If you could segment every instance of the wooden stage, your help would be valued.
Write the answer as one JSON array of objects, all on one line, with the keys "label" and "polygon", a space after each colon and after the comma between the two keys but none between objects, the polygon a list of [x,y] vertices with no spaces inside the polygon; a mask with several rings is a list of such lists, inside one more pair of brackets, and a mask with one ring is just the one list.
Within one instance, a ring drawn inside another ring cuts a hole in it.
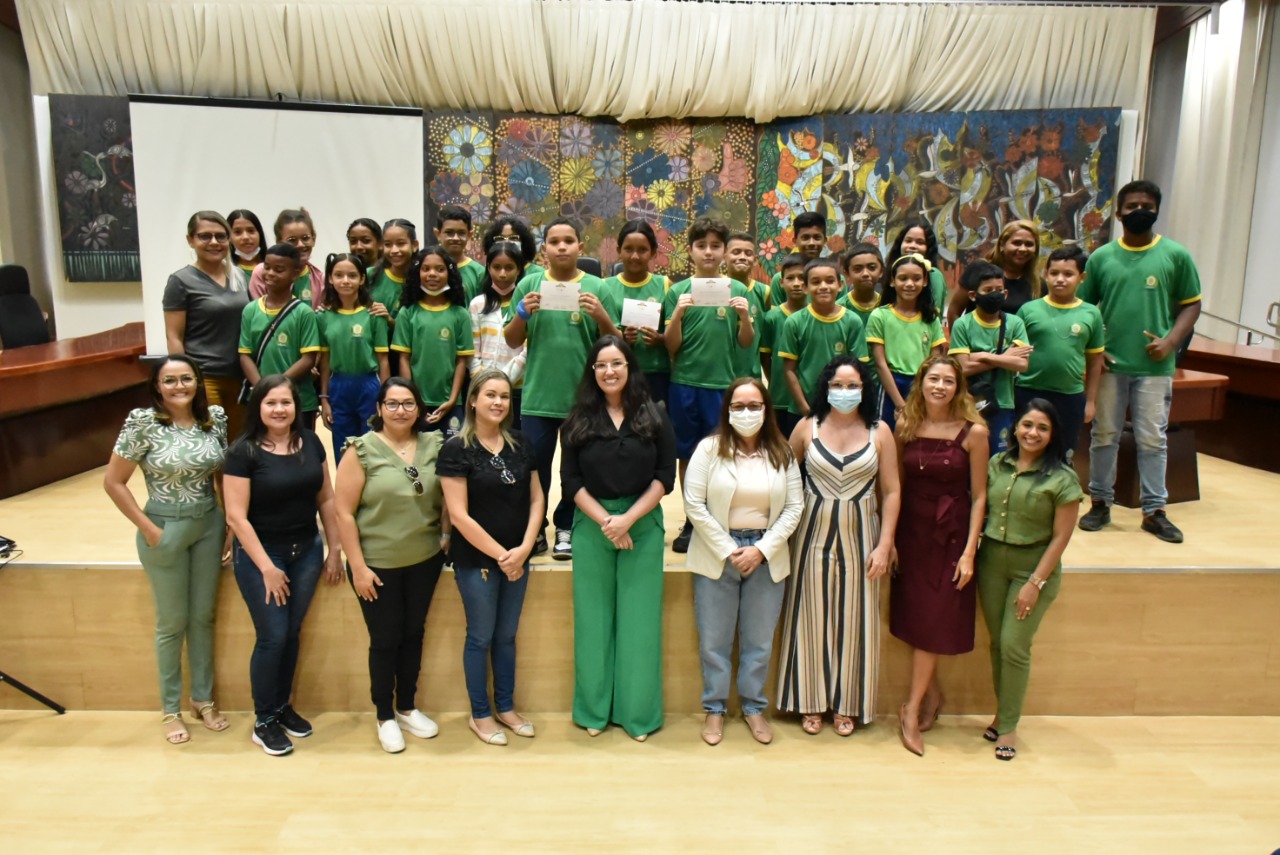
[{"label": "wooden stage", "polygon": [[[1275,509],[1280,506],[1280,476],[1201,456],[1202,500],[1170,509],[1188,537],[1184,545],[1165,544],[1139,530],[1140,512],[1116,507],[1112,529],[1098,533],[1077,532],[1067,552],[1064,589],[1037,639],[1035,673],[1027,714],[1048,715],[1214,714],[1223,715],[1280,715],[1280,637],[1275,630],[1280,607],[1280,566],[1273,545]],[[153,613],[149,588],[134,551],[133,530],[101,491],[101,470],[96,470],[0,502],[0,533],[18,541],[25,554],[0,571],[0,600],[6,607],[0,626],[0,666],[75,710],[146,710],[158,708],[152,638]],[[311,711],[360,712],[369,709],[365,648],[367,637],[355,597],[345,586],[320,589],[308,619],[298,685],[299,707]],[[519,704],[538,713],[568,711],[572,694],[571,566],[542,558],[535,565],[521,626]],[[460,664],[464,625],[461,602],[450,572],[443,575],[429,616],[421,705],[431,712],[467,709]],[[701,687],[689,576],[680,555],[667,552],[665,683],[667,708],[676,713],[697,712]],[[227,710],[251,709],[246,670],[253,630],[230,573],[224,576],[218,615],[217,698]],[[985,630],[980,619],[975,653],[950,659],[941,666],[951,712],[979,714],[992,708]],[[888,634],[886,621],[879,710],[895,711],[907,685],[908,651]],[[665,499],[669,539],[683,518],[678,496]],[[33,703],[13,690],[2,690],[0,708],[30,708]],[[131,485],[143,497],[140,475]]]}]

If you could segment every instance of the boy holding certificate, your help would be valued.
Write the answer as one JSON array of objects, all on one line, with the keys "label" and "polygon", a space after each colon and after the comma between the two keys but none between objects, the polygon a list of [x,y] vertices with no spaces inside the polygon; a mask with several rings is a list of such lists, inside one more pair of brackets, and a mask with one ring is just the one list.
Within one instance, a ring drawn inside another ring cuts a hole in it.
[{"label": "boy holding certificate", "polygon": [[[533,449],[541,482],[548,492],[559,429],[573,404],[575,391],[585,367],[587,355],[600,335],[619,335],[616,324],[621,315],[618,301],[607,291],[602,280],[578,270],[576,264],[582,248],[578,227],[568,218],[557,218],[546,226],[543,249],[549,268],[526,276],[517,286],[510,304],[513,309],[503,330],[507,345],[516,349],[527,342],[527,357],[521,414],[523,434]],[[552,515],[556,530],[553,558],[566,561],[572,557],[571,533],[574,505],[572,496],[562,496]]]},{"label": "boy holding certificate", "polygon": [[[740,282],[718,276],[730,233],[725,223],[701,218],[689,230],[690,254],[694,264],[694,277],[673,285],[665,297],[664,312],[669,318],[664,339],[673,364],[669,396],[670,416],[676,433],[678,465],[682,485],[687,465],[698,442],[718,427],[724,392],[737,376],[741,350],[751,347],[756,337],[746,289]],[[688,520],[673,544],[673,551],[686,552],[693,531]]]}]

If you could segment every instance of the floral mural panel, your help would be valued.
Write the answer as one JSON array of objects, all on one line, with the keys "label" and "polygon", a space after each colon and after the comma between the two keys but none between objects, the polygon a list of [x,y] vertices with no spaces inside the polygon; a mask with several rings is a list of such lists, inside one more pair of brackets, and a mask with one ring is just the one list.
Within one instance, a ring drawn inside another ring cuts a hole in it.
[{"label": "floral mural panel", "polygon": [[755,234],[760,268],[765,276],[772,276],[783,258],[795,249],[791,225],[795,217],[807,211],[827,210],[824,198],[825,183],[834,167],[834,151],[824,144],[824,117],[817,116],[783,121],[760,127],[758,135],[758,164],[755,173]]},{"label": "floral mural panel", "polygon": [[[472,238],[468,254],[484,258],[480,239],[488,224],[494,219],[497,205],[494,179],[497,147],[493,115],[485,112],[465,113],[431,113],[424,116],[426,222],[422,228],[427,231],[435,226],[440,208],[451,203],[470,209],[473,221]],[[430,241],[425,230],[420,236],[425,243]]]},{"label": "floral mural panel", "polygon": [[559,128],[559,213],[574,220],[582,230],[584,245],[583,254],[598,258],[606,277],[618,259],[616,235],[626,220],[624,198],[624,174],[622,148],[622,127],[614,121],[562,115]]},{"label": "floral mural panel", "polygon": [[141,277],[130,117],[128,99],[115,97],[51,95],[49,100],[64,274],[69,282],[137,282]]},{"label": "floral mural panel", "polygon": [[529,222],[541,243],[543,228],[552,220],[561,215],[561,117],[529,114],[495,114],[497,139],[494,172],[495,200],[497,204],[497,216],[515,215]]}]

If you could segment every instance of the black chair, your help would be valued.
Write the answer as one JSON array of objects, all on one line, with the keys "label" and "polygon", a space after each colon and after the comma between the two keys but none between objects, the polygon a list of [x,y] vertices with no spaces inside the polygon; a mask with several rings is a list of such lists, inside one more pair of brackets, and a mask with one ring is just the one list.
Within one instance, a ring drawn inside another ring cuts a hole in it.
[{"label": "black chair", "polygon": [[624,268],[623,262],[617,260],[611,267],[610,276],[619,276],[622,272]]},{"label": "black chair", "polygon": [[19,265],[0,265],[0,345],[8,349],[48,343],[51,339],[48,327],[41,309],[31,294],[27,271]]},{"label": "black chair", "polygon": [[599,259],[587,256],[580,256],[577,261],[577,268],[582,271],[598,278],[603,278],[602,273],[602,267]]}]

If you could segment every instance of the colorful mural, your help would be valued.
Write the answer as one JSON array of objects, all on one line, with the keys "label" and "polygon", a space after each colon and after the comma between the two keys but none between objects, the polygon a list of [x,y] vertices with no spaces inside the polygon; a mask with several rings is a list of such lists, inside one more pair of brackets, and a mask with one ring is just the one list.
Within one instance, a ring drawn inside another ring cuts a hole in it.
[{"label": "colorful mural", "polygon": [[50,95],[49,102],[54,167],[56,180],[65,279],[76,282],[135,282],[141,279],[129,105],[128,98],[88,96]]}]

